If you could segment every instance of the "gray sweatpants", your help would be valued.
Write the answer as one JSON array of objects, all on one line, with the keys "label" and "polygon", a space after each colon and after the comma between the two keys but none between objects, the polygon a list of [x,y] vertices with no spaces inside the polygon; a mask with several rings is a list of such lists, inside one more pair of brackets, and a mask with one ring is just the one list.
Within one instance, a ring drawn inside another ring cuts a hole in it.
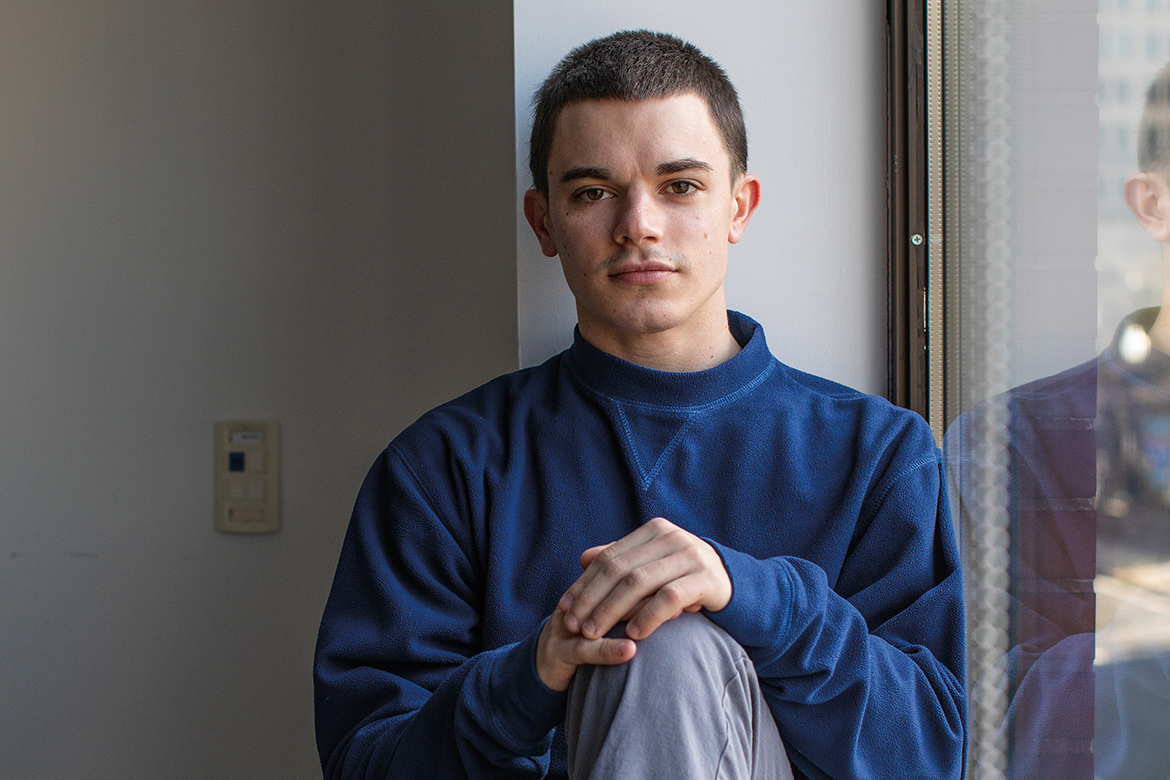
[{"label": "gray sweatpants", "polygon": [[777,727],[762,694],[754,668],[743,649],[721,629],[701,614],[685,614],[664,624],[646,639],[639,641],[636,656],[623,666],[580,666],[570,687],[566,719],[569,777],[576,780],[790,780],[793,776]]}]

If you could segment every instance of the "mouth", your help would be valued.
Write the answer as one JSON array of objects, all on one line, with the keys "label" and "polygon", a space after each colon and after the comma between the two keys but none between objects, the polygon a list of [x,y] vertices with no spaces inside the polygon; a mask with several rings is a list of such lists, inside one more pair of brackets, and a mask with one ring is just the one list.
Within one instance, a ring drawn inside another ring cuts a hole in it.
[{"label": "mouth", "polygon": [[669,264],[658,261],[646,261],[644,262],[630,262],[621,264],[609,274],[610,278],[626,284],[637,285],[649,285],[656,284],[666,279],[677,271]]}]

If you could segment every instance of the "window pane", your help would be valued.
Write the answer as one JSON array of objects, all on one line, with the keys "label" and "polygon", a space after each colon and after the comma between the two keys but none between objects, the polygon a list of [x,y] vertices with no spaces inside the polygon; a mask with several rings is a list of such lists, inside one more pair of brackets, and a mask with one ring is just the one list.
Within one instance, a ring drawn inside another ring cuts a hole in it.
[{"label": "window pane", "polygon": [[1170,542],[1170,307],[1162,308],[1165,259],[1170,253],[1170,73],[1159,76],[1170,50],[1170,4],[1154,0],[946,1],[944,10],[946,178],[945,227],[946,331],[931,337],[945,341],[947,417],[945,443],[967,569],[972,776],[1067,779],[1170,777]]}]

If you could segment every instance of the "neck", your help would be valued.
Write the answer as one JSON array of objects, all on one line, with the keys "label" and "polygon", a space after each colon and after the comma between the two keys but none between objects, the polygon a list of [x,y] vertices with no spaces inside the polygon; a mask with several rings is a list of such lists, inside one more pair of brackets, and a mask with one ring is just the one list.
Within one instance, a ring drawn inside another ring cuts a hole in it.
[{"label": "neck", "polygon": [[717,324],[696,331],[679,328],[650,334],[637,333],[619,334],[595,332],[584,323],[578,322],[582,337],[594,346],[619,358],[655,370],[673,372],[693,372],[713,368],[740,353],[741,347],[729,330],[725,310]]},{"label": "neck", "polygon": [[1163,265],[1164,273],[1163,295],[1160,311],[1149,332],[1151,346],[1163,353],[1170,354],[1170,242],[1162,244]]},{"label": "neck", "polygon": [[654,343],[654,340],[640,339],[621,349],[609,351],[616,356],[633,363],[655,370],[673,372],[691,372],[704,370],[715,367],[738,354],[741,348],[729,331],[725,330],[723,336],[699,347],[693,342],[685,344],[669,343]]}]

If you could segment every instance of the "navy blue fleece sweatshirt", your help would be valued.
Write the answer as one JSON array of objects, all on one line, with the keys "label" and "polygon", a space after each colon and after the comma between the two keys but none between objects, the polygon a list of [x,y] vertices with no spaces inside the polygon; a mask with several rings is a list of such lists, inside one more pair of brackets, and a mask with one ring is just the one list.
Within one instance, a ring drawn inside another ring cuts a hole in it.
[{"label": "navy blue fleece sweatshirt", "polygon": [[564,695],[545,688],[535,670],[535,646],[540,627],[579,572],[578,557],[584,549],[616,540],[654,516],[662,516],[711,542],[726,564],[734,591],[728,607],[708,616],[744,646],[754,663],[795,769],[809,778],[959,777],[965,729],[961,584],[934,438],[920,417],[834,383],[790,369],[771,356],[758,324],[729,312],[732,331],[744,350],[712,370],[690,373],[659,372],[622,361],[577,338],[569,350],[537,367],[506,375],[425,415],[394,440],[375,463],[360,491],[322,623],[315,667],[318,747],[327,778],[565,778]]}]

